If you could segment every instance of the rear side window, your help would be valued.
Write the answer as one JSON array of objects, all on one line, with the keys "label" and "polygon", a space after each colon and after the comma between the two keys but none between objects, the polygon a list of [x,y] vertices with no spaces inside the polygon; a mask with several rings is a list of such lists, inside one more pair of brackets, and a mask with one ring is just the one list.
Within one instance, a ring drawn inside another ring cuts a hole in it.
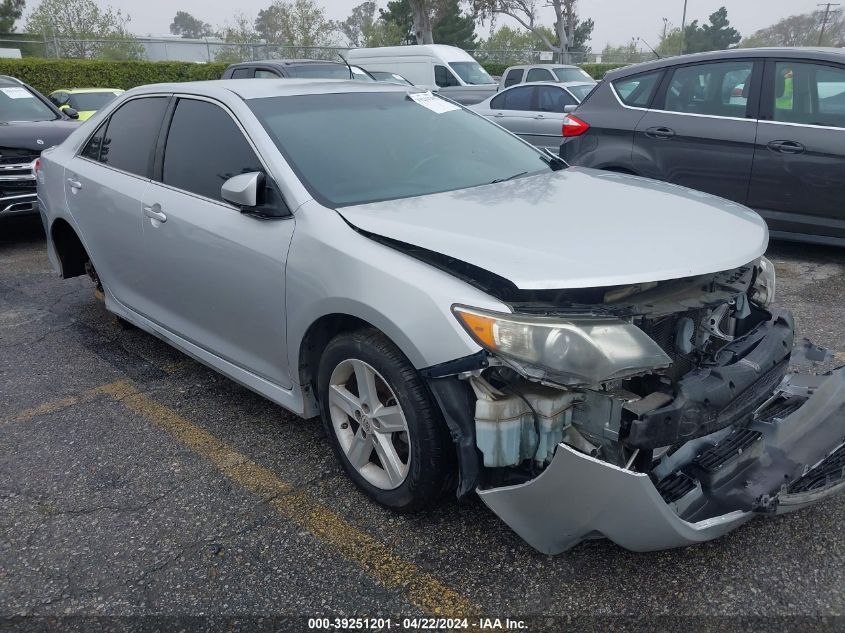
[{"label": "rear side window", "polygon": [[98,129],[85,145],[80,153],[80,156],[95,161],[99,161],[103,138],[107,122],[103,122]]},{"label": "rear side window", "polygon": [[616,93],[624,104],[633,107],[638,107],[643,108],[648,107],[655,92],[662,76],[662,71],[643,74],[624,78],[616,81],[612,84]]},{"label": "rear side window", "polygon": [[845,128],[845,69],[837,67],[809,63],[787,62],[777,62],[775,70],[774,112],[774,121]]},{"label": "rear side window", "polygon": [[119,107],[109,119],[99,155],[99,161],[112,167],[140,176],[149,177],[153,151],[160,129],[165,109],[168,101],[167,97],[147,97],[134,99]]},{"label": "rear side window", "polygon": [[674,72],[666,94],[665,111],[732,117],[744,117],[747,111],[748,95],[750,94],[753,62],[749,61],[739,62],[722,62],[703,64],[678,68]]},{"label": "rear side window", "polygon": [[246,67],[246,68],[243,67],[239,68],[235,68],[232,73],[231,78],[236,79],[249,78],[253,78],[253,69]]},{"label": "rear side window", "polygon": [[164,155],[162,181],[167,185],[214,200],[222,201],[221,186],[229,178],[239,174],[258,171],[263,172],[264,168],[241,131],[229,114],[217,105],[207,102],[182,98],[177,104],[168,133]]},{"label": "rear side window", "polygon": [[526,78],[526,82],[547,81],[553,81],[554,77],[550,71],[546,69],[540,68],[534,68],[529,70]]},{"label": "rear side window", "polygon": [[513,69],[507,73],[504,83],[504,87],[508,87],[520,83],[524,74],[524,69]]},{"label": "rear side window", "polygon": [[491,109],[504,110],[512,110],[529,111],[533,109],[533,99],[535,87],[531,86],[524,86],[511,89],[506,91],[494,98],[491,102]]}]

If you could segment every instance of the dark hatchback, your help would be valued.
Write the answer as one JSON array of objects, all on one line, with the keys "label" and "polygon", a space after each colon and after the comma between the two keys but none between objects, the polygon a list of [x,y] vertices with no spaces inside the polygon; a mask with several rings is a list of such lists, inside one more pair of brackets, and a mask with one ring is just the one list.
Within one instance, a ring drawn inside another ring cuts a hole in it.
[{"label": "dark hatchback", "polygon": [[72,109],[66,114],[59,110],[45,97],[31,87],[12,77],[0,76],[0,219],[14,215],[37,213],[36,181],[33,164],[43,150],[61,143],[78,125],[71,117],[76,114]]},{"label": "dark hatchback", "polygon": [[720,196],[752,207],[766,219],[774,237],[845,246],[845,51],[841,49],[778,49],[739,49],[657,60],[612,71],[567,120],[560,155],[571,164],[627,173],[663,180]]}]

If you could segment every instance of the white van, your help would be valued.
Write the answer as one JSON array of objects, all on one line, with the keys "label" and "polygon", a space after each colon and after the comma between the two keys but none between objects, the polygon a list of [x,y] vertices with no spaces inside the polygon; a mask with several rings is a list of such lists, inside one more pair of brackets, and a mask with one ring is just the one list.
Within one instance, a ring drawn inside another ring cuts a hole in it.
[{"label": "white van", "polygon": [[396,73],[404,77],[417,86],[439,91],[445,96],[465,104],[479,103],[498,89],[498,84],[471,55],[459,48],[451,46],[434,44],[351,49],[346,55],[349,63],[357,65],[369,71],[383,71]]}]

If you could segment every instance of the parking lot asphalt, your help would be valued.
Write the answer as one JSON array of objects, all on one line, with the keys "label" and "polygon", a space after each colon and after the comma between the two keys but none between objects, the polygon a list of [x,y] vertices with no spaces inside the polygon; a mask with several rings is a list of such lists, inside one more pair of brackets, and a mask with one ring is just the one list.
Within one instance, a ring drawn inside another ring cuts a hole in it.
[{"label": "parking lot asphalt", "polygon": [[[304,421],[199,364],[150,335],[119,324],[95,298],[88,278],[62,281],[51,271],[38,219],[20,217],[0,227],[0,616],[212,616],[289,615],[315,617],[447,615],[599,617],[812,616],[845,615],[845,497],[785,517],[756,520],[720,540],[691,548],[648,554],[631,553],[605,541],[591,541],[555,558],[537,554],[474,498],[460,505],[449,499],[429,513],[402,517],[377,506],[358,493],[334,459],[317,420]],[[795,312],[800,335],[845,354],[845,250],[775,242],[769,250],[779,275],[778,304]]]}]

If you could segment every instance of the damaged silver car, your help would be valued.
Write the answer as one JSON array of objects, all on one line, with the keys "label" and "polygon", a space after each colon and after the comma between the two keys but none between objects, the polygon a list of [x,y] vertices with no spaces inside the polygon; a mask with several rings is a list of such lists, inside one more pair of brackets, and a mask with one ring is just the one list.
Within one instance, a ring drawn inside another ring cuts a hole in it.
[{"label": "damaged silver car", "polygon": [[448,493],[475,494],[536,550],[559,553],[586,539],[604,537],[632,550],[654,550],[710,540],[759,515],[772,516],[820,501],[845,487],[845,369],[823,375],[790,373],[796,361],[824,360],[825,352],[803,343],[793,355],[794,319],[775,307],[775,271],[765,256],[769,233],[760,217],[744,207],[684,188],[623,175],[570,167],[454,103],[409,87],[339,81],[244,80],[149,86],[130,91],[86,122],[63,145],[45,152],[37,169],[39,200],[53,264],[65,278],[89,274],[105,298],[105,308],[306,419],[321,415],[333,448],[352,481],[375,501],[402,512],[420,511]]}]

